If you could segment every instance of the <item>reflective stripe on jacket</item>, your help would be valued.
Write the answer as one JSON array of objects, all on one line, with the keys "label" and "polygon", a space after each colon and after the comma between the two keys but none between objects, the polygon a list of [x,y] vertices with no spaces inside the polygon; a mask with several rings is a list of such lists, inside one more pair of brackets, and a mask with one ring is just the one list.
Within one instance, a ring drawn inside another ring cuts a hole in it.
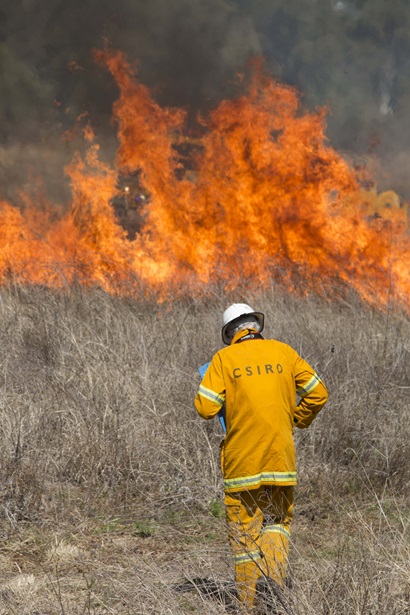
[{"label": "reflective stripe on jacket", "polygon": [[[308,427],[326,402],[328,395],[324,384],[309,364],[300,357],[296,351],[286,344],[275,340],[255,339],[240,340],[249,334],[249,329],[237,333],[229,347],[224,348],[215,354],[204,376],[195,399],[195,408],[204,419],[212,419],[225,403],[227,432],[222,451],[222,468],[226,492],[257,488],[262,485],[296,485],[296,462],[293,435],[294,424],[300,428]],[[297,394],[301,399],[296,406]]]}]

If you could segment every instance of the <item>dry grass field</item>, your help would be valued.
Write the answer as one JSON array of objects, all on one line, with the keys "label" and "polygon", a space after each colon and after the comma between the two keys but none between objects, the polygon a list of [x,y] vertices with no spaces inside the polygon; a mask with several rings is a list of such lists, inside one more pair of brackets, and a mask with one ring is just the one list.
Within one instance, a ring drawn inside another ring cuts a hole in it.
[{"label": "dry grass field", "polygon": [[233,570],[225,530],[218,454],[221,431],[217,421],[203,422],[194,411],[193,398],[200,379],[196,369],[220,347],[220,314],[232,300],[244,300],[266,313],[266,335],[290,343],[321,373],[331,393],[328,404],[310,430],[296,433],[299,473],[290,565],[292,585],[286,592],[287,612],[293,615],[410,615],[410,321],[393,307],[380,313],[353,300],[340,302],[290,296],[276,288],[254,295],[227,297],[222,291],[207,299],[185,299],[163,304],[141,298],[124,299],[78,288],[62,292],[35,287],[11,285],[0,290],[0,546],[0,615],[215,614],[234,612]]}]

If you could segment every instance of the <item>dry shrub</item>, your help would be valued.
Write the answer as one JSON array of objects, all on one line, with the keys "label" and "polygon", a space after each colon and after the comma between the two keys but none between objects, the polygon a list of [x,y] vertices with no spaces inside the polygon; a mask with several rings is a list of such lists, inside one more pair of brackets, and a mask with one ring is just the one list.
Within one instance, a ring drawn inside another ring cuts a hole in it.
[{"label": "dry shrub", "polygon": [[193,414],[192,401],[198,378],[196,369],[200,362],[191,355],[196,354],[187,327],[195,328],[191,304],[171,308],[144,303],[117,300],[100,292],[63,294],[36,288],[17,287],[10,292],[3,291],[1,317],[3,321],[1,345],[3,371],[1,444],[2,466],[8,472],[2,491],[8,508],[17,518],[34,519],[41,511],[42,501],[53,496],[52,484],[56,493],[73,485],[83,488],[88,500],[98,492],[127,507],[130,498],[143,493],[145,499],[167,502],[199,497],[199,491],[208,489],[208,478],[217,484],[214,456],[208,454],[211,448],[207,430]]}]

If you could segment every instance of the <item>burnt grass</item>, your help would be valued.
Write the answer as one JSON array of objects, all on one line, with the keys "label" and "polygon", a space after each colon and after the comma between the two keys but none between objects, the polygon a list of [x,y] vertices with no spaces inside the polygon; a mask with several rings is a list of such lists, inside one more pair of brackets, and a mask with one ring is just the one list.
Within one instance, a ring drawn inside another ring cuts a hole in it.
[{"label": "burnt grass", "polygon": [[13,284],[0,290],[0,613],[6,615],[204,613],[236,612],[237,606],[231,559],[225,532],[219,459],[220,427],[217,421],[203,422],[194,412],[193,399],[199,380],[197,370],[220,346],[220,314],[232,300],[248,302],[266,313],[266,334],[291,344],[319,371],[330,390],[329,403],[309,430],[296,432],[299,480],[292,537],[289,584],[284,594],[287,612],[297,615],[397,615],[410,613],[410,558],[409,535],[410,509],[410,318],[393,307],[379,312],[353,299],[337,303],[325,298],[297,298],[273,286],[269,291],[230,296],[219,290],[205,299],[174,298],[159,304],[153,299],[112,297],[98,290],[71,289],[62,291]]}]

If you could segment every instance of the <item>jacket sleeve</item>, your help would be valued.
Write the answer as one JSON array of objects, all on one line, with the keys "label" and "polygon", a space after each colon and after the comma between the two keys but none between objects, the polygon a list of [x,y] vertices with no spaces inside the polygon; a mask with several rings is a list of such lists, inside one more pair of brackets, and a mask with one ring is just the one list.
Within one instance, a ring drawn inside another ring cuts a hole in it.
[{"label": "jacket sleeve", "polygon": [[195,407],[200,416],[205,419],[211,419],[220,411],[225,402],[225,385],[223,377],[221,359],[218,352],[213,358],[201,382],[195,398]]},{"label": "jacket sleeve", "polygon": [[325,404],[328,398],[328,392],[323,382],[307,362],[297,355],[295,366],[295,377],[296,393],[301,398],[295,409],[294,420],[295,426],[302,429],[309,427]]}]

